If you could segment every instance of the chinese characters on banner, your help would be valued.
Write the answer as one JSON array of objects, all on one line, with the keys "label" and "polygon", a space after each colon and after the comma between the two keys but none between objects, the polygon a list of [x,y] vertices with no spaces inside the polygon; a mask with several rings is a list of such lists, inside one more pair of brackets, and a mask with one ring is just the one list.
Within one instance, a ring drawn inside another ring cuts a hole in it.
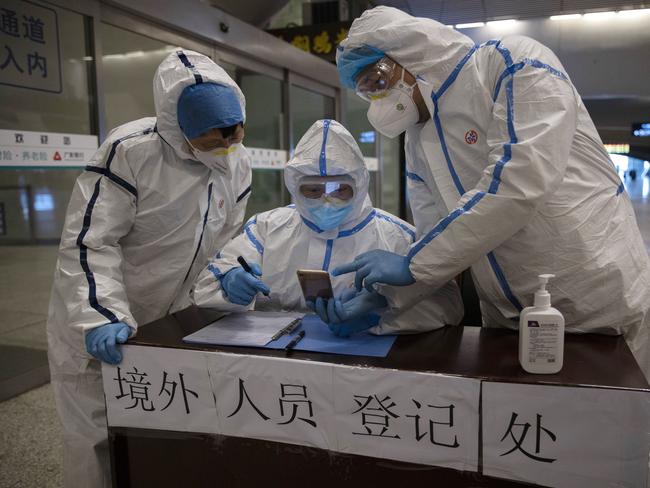
[{"label": "chinese characters on banner", "polygon": [[123,362],[118,367],[108,367],[103,363],[103,379],[109,416],[118,422],[123,421],[137,422],[129,425],[145,428],[176,430],[190,432],[217,432],[217,415],[205,356],[192,351],[182,350],[154,349],[127,346],[123,348]]},{"label": "chinese characters on banner", "polygon": [[478,460],[478,429],[480,380],[390,370],[344,367],[336,367],[334,371],[333,388],[339,440],[339,451],[425,464],[431,464],[469,471],[476,471]]},{"label": "chinese characters on banner", "polygon": [[0,130],[0,167],[77,167],[84,168],[98,148],[98,136],[75,134],[51,133],[14,130]]},{"label": "chinese characters on banner", "polygon": [[279,29],[273,29],[266,31],[293,45],[294,47],[323,58],[331,62],[335,61],[336,48],[339,43],[346,38],[348,33],[351,22],[336,22],[336,23],[312,25]]},{"label": "chinese characters on banner", "polygon": [[609,389],[560,387],[484,382],[483,387],[483,473],[491,476],[513,479],[561,488],[566,487],[640,487],[645,485],[650,445],[650,393]]},{"label": "chinese characters on banner", "polygon": [[4,0],[0,6],[0,84],[57,93],[62,91],[58,23],[56,11],[50,8],[24,0]]},{"label": "chinese characters on banner", "polygon": [[477,472],[480,464],[485,475],[559,487],[644,487],[648,459],[650,418],[650,394],[646,391],[498,383],[444,375],[347,366],[279,358],[134,346],[123,347],[124,360],[118,367],[102,364],[109,425],[152,429],[211,433],[311,446],[329,450]]}]

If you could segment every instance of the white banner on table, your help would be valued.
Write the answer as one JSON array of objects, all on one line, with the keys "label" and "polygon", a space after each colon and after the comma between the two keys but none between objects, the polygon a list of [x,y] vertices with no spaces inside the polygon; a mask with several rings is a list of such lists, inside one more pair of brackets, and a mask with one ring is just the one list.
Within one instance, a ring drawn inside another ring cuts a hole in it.
[{"label": "white banner on table", "polygon": [[478,444],[480,380],[403,371],[345,367],[336,367],[334,371],[334,392],[339,451],[350,453],[453,468],[461,470],[476,471],[478,462]]},{"label": "white banner on table", "polygon": [[336,451],[336,430],[332,424],[333,403],[332,398],[332,365],[328,364],[280,358],[259,357],[219,353],[208,355],[209,370],[216,398],[221,435],[253,438],[311,446]]},{"label": "white banner on table", "polygon": [[483,382],[483,474],[491,476],[519,480],[558,488],[645,487],[650,441],[649,432],[650,396],[647,392],[588,388],[562,387]]},{"label": "white banner on table", "polygon": [[217,414],[207,366],[205,354],[195,351],[175,349],[134,346],[122,346],[123,360],[119,366],[112,366],[102,362],[103,381],[109,425],[165,430],[214,433],[218,431]]}]

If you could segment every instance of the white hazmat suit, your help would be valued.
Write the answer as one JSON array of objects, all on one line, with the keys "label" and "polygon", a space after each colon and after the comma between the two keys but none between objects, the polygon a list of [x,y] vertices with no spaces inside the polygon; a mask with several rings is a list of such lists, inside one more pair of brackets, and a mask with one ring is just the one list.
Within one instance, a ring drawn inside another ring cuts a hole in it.
[{"label": "white hazmat suit", "polygon": [[[249,220],[243,233],[225,246],[199,277],[193,295],[196,305],[231,311],[243,310],[247,307],[230,303],[224,293],[218,278],[238,265],[237,258],[241,254],[250,264],[259,263],[263,273],[261,279],[272,289],[268,299],[259,295],[249,308],[269,310],[307,310],[296,274],[297,269],[320,269],[328,271],[359,253],[378,248],[400,253],[406,253],[416,237],[413,228],[407,223],[372,206],[367,193],[369,177],[362,154],[350,133],[336,121],[322,120],[314,123],[301,139],[292,158],[285,167],[285,184],[296,202],[301,202],[296,196],[301,178],[311,176],[350,175],[354,182],[354,195],[352,201],[352,210],[338,228],[324,231],[303,215],[310,215],[300,204],[260,213]],[[420,301],[402,309],[388,310],[383,314],[378,325],[369,330],[375,333],[420,332],[435,329],[447,324],[456,325],[462,317],[463,309],[457,285],[452,281],[447,283],[435,293],[427,295]],[[353,284],[353,275],[331,277],[335,296]]]},{"label": "white hazmat suit", "polygon": [[540,273],[556,274],[549,286],[553,305],[564,314],[567,331],[624,334],[645,375],[650,376],[650,359],[647,348],[650,319],[650,262],[636,223],[631,203],[580,97],[559,60],[549,49],[530,38],[515,35],[477,45],[467,36],[433,20],[413,17],[394,8],[378,7],[367,11],[353,22],[347,39],[340,44],[337,57],[362,46],[377,48],[414,75],[432,118],[406,130],[406,155],[409,195],[419,239],[409,250],[410,270],[417,283],[406,287],[379,286],[391,305],[402,305],[440,285],[470,266],[480,299],[484,326],[517,328],[519,311],[531,305]]},{"label": "white hazmat suit", "polygon": [[84,346],[84,332],[110,322],[125,322],[134,334],[138,326],[190,305],[189,293],[192,284],[211,256],[238,232],[242,223],[251,183],[250,159],[242,145],[238,149],[239,156],[231,160],[230,179],[193,159],[177,121],[177,100],[184,88],[196,83],[213,82],[231,87],[237,94],[244,114],[244,95],[227,73],[208,58],[197,53],[179,50],[163,60],[154,77],[155,116],[134,121],[114,129],[77,180],[68,207],[54,280],[47,325],[51,379],[64,433],[64,475],[66,488],[110,486],[105,409],[99,361],[87,353]]}]

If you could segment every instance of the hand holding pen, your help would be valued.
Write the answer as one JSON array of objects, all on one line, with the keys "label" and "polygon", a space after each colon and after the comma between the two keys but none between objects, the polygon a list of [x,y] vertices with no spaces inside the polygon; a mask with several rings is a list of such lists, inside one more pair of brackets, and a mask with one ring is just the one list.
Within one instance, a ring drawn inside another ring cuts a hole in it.
[{"label": "hand holding pen", "polygon": [[255,264],[251,268],[241,255],[238,260],[242,267],[237,267],[230,270],[221,277],[221,286],[229,301],[235,304],[244,306],[249,305],[258,293],[262,293],[267,297],[270,292],[270,288],[257,277],[263,275],[259,265]]}]

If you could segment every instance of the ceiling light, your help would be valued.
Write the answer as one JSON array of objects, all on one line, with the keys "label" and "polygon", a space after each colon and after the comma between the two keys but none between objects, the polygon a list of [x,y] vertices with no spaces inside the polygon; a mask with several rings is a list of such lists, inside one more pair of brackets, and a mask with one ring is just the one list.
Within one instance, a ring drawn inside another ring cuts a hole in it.
[{"label": "ceiling light", "polygon": [[485,26],[485,22],[474,22],[476,23],[472,23],[456,24],[454,28],[459,29],[472,28],[481,27]]},{"label": "ceiling light", "polygon": [[583,16],[580,14],[566,14],[562,15],[556,15],[550,16],[550,20],[568,20],[579,19]]},{"label": "ceiling light", "polygon": [[584,14],[584,18],[587,20],[602,20],[614,17],[616,15],[616,11],[608,11],[604,12],[596,12],[588,13]]},{"label": "ceiling light", "polygon": [[491,27],[506,27],[511,26],[517,22],[517,20],[515,19],[509,19],[505,20],[491,21],[487,22],[487,25]]},{"label": "ceiling light", "polygon": [[618,12],[618,16],[624,18],[634,18],[645,15],[650,14],[650,9],[633,9],[631,10],[623,10]]}]

